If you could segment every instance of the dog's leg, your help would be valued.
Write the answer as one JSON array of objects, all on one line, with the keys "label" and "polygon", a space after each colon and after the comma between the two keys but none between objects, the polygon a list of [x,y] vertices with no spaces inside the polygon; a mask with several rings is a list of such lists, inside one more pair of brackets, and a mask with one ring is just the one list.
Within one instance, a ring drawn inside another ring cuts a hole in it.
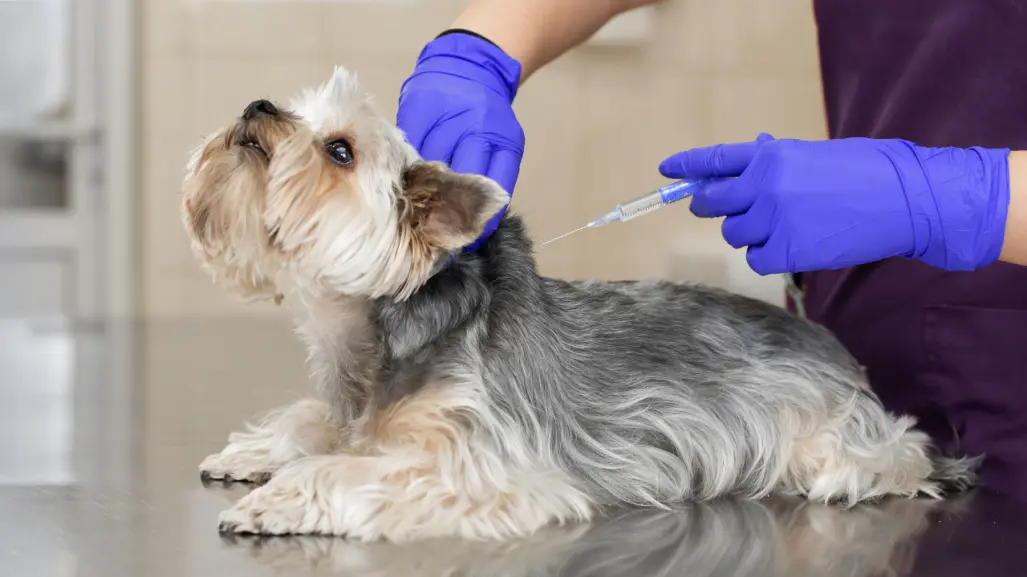
[{"label": "dog's leg", "polygon": [[[529,535],[550,523],[589,520],[592,514],[591,500],[559,472],[479,470],[481,466],[463,461],[456,455],[443,456],[449,463],[409,465],[422,461],[418,456],[398,454],[386,457],[334,455],[307,458],[288,465],[273,476],[267,484],[254,490],[220,516],[220,531],[226,533],[339,535],[363,541],[386,539],[393,542],[404,542],[437,537],[453,537],[472,540],[509,538]],[[504,476],[500,485],[488,474]]]},{"label": "dog's leg", "polygon": [[794,442],[783,483],[785,491],[807,496],[810,500],[824,502],[842,501],[850,505],[884,496],[914,497],[920,495],[940,497],[940,488],[933,478],[934,465],[929,455],[930,442],[927,435],[912,428],[914,420],[908,417],[894,418],[875,402],[867,397],[857,397],[853,403],[841,408],[811,434],[798,439]]},{"label": "dog's leg", "polygon": [[[565,473],[541,462],[529,462],[533,453],[513,430],[490,434],[484,423],[488,415],[478,408],[474,383],[439,383],[383,409],[363,431],[363,439],[352,446],[361,452],[311,457],[291,463],[220,516],[222,532],[273,534],[334,534],[362,540],[388,539],[396,542],[444,536],[474,539],[491,539],[527,535],[552,522],[586,520],[592,515],[593,502]],[[505,451],[498,450],[495,438],[501,433]],[[510,454],[521,456],[515,463]]]},{"label": "dog's leg", "polygon": [[264,482],[276,471],[288,463],[306,456],[326,454],[337,450],[340,439],[339,429],[327,403],[314,399],[305,399],[271,412],[256,425],[243,432],[234,432],[229,437],[229,444],[219,453],[208,456],[199,466],[203,478],[256,482]]}]

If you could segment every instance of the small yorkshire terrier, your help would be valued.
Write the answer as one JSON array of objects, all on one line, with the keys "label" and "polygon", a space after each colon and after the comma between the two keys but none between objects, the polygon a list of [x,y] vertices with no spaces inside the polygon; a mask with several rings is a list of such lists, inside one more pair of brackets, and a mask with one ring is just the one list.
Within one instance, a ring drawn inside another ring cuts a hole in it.
[{"label": "small yorkshire terrier", "polygon": [[775,493],[853,504],[887,496],[942,498],[943,492],[973,487],[979,459],[942,457],[909,417],[886,413],[855,361],[828,331],[769,304],[710,288],[666,282],[568,282],[539,276],[528,236],[519,217],[506,214],[494,235],[475,253],[461,251],[510,200],[504,189],[485,177],[452,172],[443,164],[424,161],[399,129],[378,114],[352,74],[338,67],[325,85],[302,93],[285,109],[265,100],[254,101],[226,128],[210,136],[191,156],[183,186],[183,220],[196,253],[217,281],[239,296],[285,303],[295,314],[297,330],[309,347],[311,371],[320,395],[273,412],[245,431],[229,435],[228,446],[199,465],[205,478],[264,482],[219,517],[222,532],[273,534],[334,534],[361,540],[407,541],[435,537],[503,539],[530,534],[548,524],[589,520],[606,508],[626,506],[668,507],[677,502],[733,495],[756,499]]}]

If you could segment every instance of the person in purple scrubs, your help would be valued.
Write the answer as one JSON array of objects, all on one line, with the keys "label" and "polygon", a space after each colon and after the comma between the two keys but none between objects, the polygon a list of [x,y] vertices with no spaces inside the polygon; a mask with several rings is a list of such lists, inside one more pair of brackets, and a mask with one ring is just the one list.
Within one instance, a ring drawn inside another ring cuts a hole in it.
[{"label": "person in purple scrubs", "polygon": [[[833,331],[868,371],[872,385],[889,410],[912,414],[947,453],[986,454],[981,477],[989,488],[1027,501],[1027,157],[1027,0],[813,0],[830,140],[794,140],[762,134],[753,140],[683,151],[663,160],[658,171],[669,178],[733,177],[705,188],[690,202],[693,214],[723,219],[723,236],[731,246],[746,249],[749,266],[759,274],[792,273],[803,291],[806,315]],[[588,38],[613,16],[653,0],[472,0],[453,25],[425,46],[400,94],[398,124],[425,159],[449,162],[454,170],[487,175],[513,193],[526,140],[511,106],[518,89],[537,69]],[[468,250],[475,250],[494,230],[498,217]]]}]

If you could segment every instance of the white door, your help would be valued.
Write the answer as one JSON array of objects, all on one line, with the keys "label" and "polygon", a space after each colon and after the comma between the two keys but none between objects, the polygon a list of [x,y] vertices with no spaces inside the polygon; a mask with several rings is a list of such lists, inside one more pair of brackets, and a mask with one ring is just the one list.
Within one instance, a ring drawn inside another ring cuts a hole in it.
[{"label": "white door", "polygon": [[84,335],[105,315],[101,270],[104,226],[104,167],[102,160],[105,132],[100,113],[101,48],[98,17],[101,0],[0,0],[0,405],[6,406],[6,419],[0,419],[0,483],[61,484],[77,482],[71,456],[79,418],[74,401],[88,385],[84,366],[96,366],[95,359],[83,359],[84,350],[96,356],[98,335]]}]

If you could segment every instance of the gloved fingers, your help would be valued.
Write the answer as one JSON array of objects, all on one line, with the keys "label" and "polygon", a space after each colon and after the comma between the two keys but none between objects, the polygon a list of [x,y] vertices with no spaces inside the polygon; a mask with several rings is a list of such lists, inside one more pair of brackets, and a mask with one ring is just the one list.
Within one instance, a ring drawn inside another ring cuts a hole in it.
[{"label": "gloved fingers", "polygon": [[[807,245],[805,239],[798,238],[776,231],[764,244],[749,246],[746,256],[748,264],[753,271],[761,275],[799,273],[828,268],[821,261],[820,256],[823,252],[823,247],[816,247]],[[808,249],[805,254],[794,249],[804,247]]]},{"label": "gloved fingers", "polygon": [[438,116],[425,109],[424,102],[418,102],[416,97],[409,97],[403,96],[400,100],[397,116],[397,126],[404,134],[409,144],[416,149],[420,151],[424,144],[426,138],[438,120]]},{"label": "gloved fingers", "polygon": [[499,223],[506,212],[506,208],[504,207],[486,223],[482,233],[479,236],[474,242],[466,247],[465,250],[470,251],[476,250],[489,239],[498,227]]},{"label": "gloved fingers", "polygon": [[760,210],[758,206],[743,214],[727,217],[722,224],[722,236],[728,244],[736,249],[748,246],[757,246],[765,244],[769,240],[771,229],[771,220],[763,215],[759,214]]},{"label": "gloved fingers", "polygon": [[682,151],[663,160],[659,166],[659,170],[662,175],[669,178],[689,178],[732,177],[739,176],[750,163],[762,145],[761,141],[727,144],[721,144],[710,147],[698,148]]},{"label": "gloved fingers", "polygon": [[454,150],[450,167],[455,172],[466,174],[486,175],[493,152],[492,144],[480,137],[470,136],[459,141]]},{"label": "gloved fingers", "polygon": [[522,151],[507,149],[498,149],[493,152],[485,175],[495,181],[512,196],[519,175],[519,171],[522,159]]},{"label": "gloved fingers", "polygon": [[[494,150],[491,156],[488,169],[485,175],[497,183],[512,196],[518,175],[522,154],[518,151],[504,149]],[[508,207],[505,206],[487,222],[481,234],[466,250],[471,251],[477,250],[495,232]]]},{"label": "gloved fingers", "polygon": [[773,274],[780,274],[790,272],[785,265],[784,259],[781,256],[781,251],[775,247],[769,247],[765,245],[750,246],[747,250],[746,257],[748,265],[753,271],[762,276]]},{"label": "gloved fingers", "polygon": [[451,165],[454,157],[454,153],[465,135],[463,127],[458,127],[444,120],[435,120],[435,125],[428,130],[420,146],[415,146],[425,161],[438,161]]},{"label": "gloved fingers", "polygon": [[749,184],[749,179],[744,176],[735,179],[711,182],[702,187],[694,194],[690,204],[690,211],[697,216],[705,218],[712,218],[736,215],[744,213],[749,210],[755,200],[755,188]]}]

